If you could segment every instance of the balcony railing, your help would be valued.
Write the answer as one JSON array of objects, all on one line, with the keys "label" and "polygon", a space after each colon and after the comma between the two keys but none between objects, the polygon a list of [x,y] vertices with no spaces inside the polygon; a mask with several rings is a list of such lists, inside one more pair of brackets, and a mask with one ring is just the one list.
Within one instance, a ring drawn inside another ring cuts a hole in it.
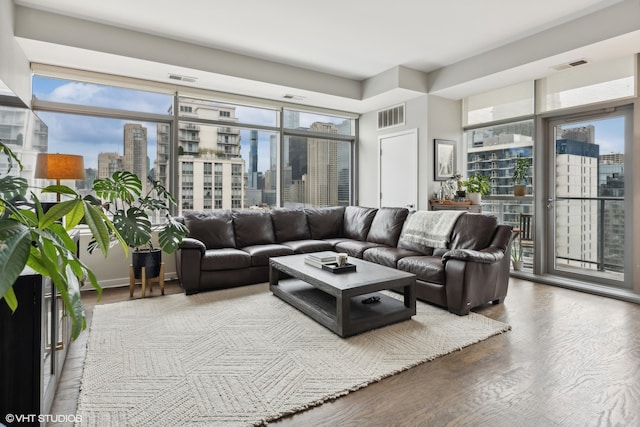
[{"label": "balcony railing", "polygon": [[195,124],[190,123],[186,123],[181,121],[180,123],[179,121],[179,129],[195,130],[199,130],[200,128],[200,126]]},{"label": "balcony railing", "polygon": [[[581,218],[580,224],[570,223],[565,227],[567,231],[579,224],[582,239],[590,243],[594,240],[597,244],[597,252],[595,257],[586,258],[583,252],[580,257],[556,255],[556,260],[564,260],[568,266],[574,263],[589,265],[602,272],[613,272],[620,273],[624,271],[624,241],[625,237],[624,228],[625,221],[624,214],[624,198],[620,197],[556,197],[555,207],[566,210],[568,221],[573,220],[577,217]],[[595,215],[597,219],[597,227],[595,231],[589,218]],[[572,235],[567,236],[570,240]]]},{"label": "balcony railing", "polygon": [[[588,270],[595,270],[606,273],[617,274],[624,272],[624,198],[618,197],[556,197],[555,209],[565,210],[567,215],[563,223],[556,213],[556,234],[561,233],[563,242],[571,242],[570,238],[579,239],[596,244],[596,253],[590,258],[586,252],[581,250],[574,256],[567,254],[556,254],[556,263],[560,262],[564,266],[571,267],[580,266]],[[532,216],[532,224],[536,223],[532,196],[518,197],[506,196],[483,196],[483,213],[488,213],[496,216],[499,222],[519,228],[521,214],[527,214]],[[524,255],[525,266],[531,267],[536,246],[526,249]],[[569,215],[570,203],[574,204],[575,215]],[[574,251],[579,245],[572,245]],[[592,219],[596,221],[595,228]],[[575,220],[580,217],[580,221]]]}]

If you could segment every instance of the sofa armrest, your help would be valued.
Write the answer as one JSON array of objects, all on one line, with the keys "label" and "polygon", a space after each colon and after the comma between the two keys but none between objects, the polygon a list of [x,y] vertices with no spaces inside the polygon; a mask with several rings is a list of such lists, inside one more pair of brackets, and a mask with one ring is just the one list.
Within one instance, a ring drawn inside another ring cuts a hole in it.
[{"label": "sofa armrest", "polygon": [[442,255],[443,261],[445,264],[448,260],[453,259],[469,262],[474,262],[486,264],[492,264],[501,261],[505,255],[504,250],[496,247],[490,247],[479,251],[467,249],[457,249],[451,250]]},{"label": "sofa armrest", "polygon": [[181,249],[199,249],[202,254],[204,254],[206,250],[206,248],[205,244],[201,241],[197,239],[193,238],[183,238],[183,239],[179,247]]},{"label": "sofa armrest", "polygon": [[[461,249],[453,249],[442,254],[443,262],[444,263],[451,259],[454,259],[469,262],[474,262],[486,264],[492,264],[501,261],[509,251],[510,245],[516,234],[512,230],[511,226],[502,225],[498,225],[496,231],[489,246],[481,250]],[[434,255],[436,254],[434,250]]]}]

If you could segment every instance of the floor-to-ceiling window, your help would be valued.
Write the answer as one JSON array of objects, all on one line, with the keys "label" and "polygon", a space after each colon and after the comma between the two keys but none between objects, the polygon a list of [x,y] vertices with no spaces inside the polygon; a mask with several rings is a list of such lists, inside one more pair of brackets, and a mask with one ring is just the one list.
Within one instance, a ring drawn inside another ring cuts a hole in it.
[{"label": "floor-to-ceiling window", "polygon": [[[490,194],[483,197],[482,212],[497,216],[500,222],[521,229],[524,223],[531,230],[535,222],[533,205],[534,185],[533,173],[535,133],[534,110],[534,82],[527,82],[466,98],[463,103],[465,127],[464,137],[466,153],[467,176],[478,174],[489,177],[491,188]],[[536,245],[530,240],[527,245],[519,238],[515,243],[513,256],[523,261],[525,270],[532,271]],[[513,177],[518,158],[528,163],[525,181],[514,182]],[[516,196],[513,189],[516,184],[525,185],[525,194]],[[524,218],[529,218],[525,223]]]},{"label": "floor-to-ceiling window", "polygon": [[[489,177],[491,193],[483,197],[482,208],[483,212],[497,216],[501,222],[527,232],[532,231],[535,223],[533,204],[534,186],[533,173],[534,123],[533,119],[521,120],[469,129],[464,133],[467,144],[467,175],[478,174]],[[535,244],[531,239],[527,242],[519,238],[514,244],[513,258],[522,260],[524,269],[529,271],[532,269],[535,252]],[[527,162],[526,177],[524,181],[515,182],[513,178],[514,170],[519,159]],[[516,196],[514,190],[516,184],[525,185],[525,194]],[[522,230],[526,226],[528,230]]]},{"label": "floor-to-ceiling window", "polygon": [[[45,124],[32,155],[38,152],[75,153],[84,156],[85,179],[64,183],[83,192],[90,193],[94,179],[109,176],[116,170],[129,170],[138,174],[143,182],[148,178],[158,180],[173,192],[178,202],[176,213],[180,214],[183,209],[201,210],[282,206],[318,206],[350,204],[353,197],[353,155],[356,138],[356,115],[329,113],[320,109],[307,111],[286,107],[281,104],[249,99],[247,103],[227,102],[224,98],[178,95],[174,88],[162,87],[156,93],[154,84],[138,90],[135,82],[104,77],[108,84],[91,83],[79,80],[47,77],[36,75],[33,80],[33,107]],[[100,81],[102,76],[92,74],[87,80]],[[35,182],[32,175],[32,183],[38,187],[46,186],[47,182]],[[33,162],[27,161],[27,173]]]},{"label": "floor-to-ceiling window", "polygon": [[[521,227],[523,216],[530,220],[531,238],[524,250],[525,271],[543,277],[571,279],[587,283],[624,288],[633,288],[631,269],[633,249],[631,234],[632,209],[630,185],[633,180],[633,106],[636,94],[636,56],[630,56],[601,63],[589,64],[559,72],[540,80],[473,96],[463,100],[468,174],[476,173],[491,176],[492,194],[483,199],[483,211],[495,213],[502,222]],[[527,176],[525,196],[513,196],[511,177],[515,160],[523,157],[529,160],[530,170]]]},{"label": "floor-to-ceiling window", "polygon": [[282,153],[282,183],[283,205],[288,207],[311,206],[325,206],[348,205],[352,199],[352,156],[355,137],[355,122],[353,118],[305,112],[285,108],[284,115],[284,141]]}]

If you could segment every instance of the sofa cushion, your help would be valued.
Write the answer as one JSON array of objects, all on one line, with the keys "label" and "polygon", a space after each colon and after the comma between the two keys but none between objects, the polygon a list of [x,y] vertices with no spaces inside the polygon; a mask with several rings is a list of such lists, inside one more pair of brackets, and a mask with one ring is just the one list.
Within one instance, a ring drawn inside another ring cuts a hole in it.
[{"label": "sofa cushion", "polygon": [[251,266],[251,256],[247,253],[237,249],[227,248],[225,249],[214,249],[206,251],[201,260],[201,270],[206,271],[231,270],[236,269],[247,268]]},{"label": "sofa cushion", "polygon": [[269,258],[272,257],[287,255],[293,255],[293,250],[289,247],[278,244],[268,244],[264,245],[253,245],[242,248],[242,250],[248,253],[251,257],[251,266],[269,266]]},{"label": "sofa cushion", "polygon": [[335,248],[336,245],[340,243],[346,241],[347,241],[351,240],[343,237],[338,237],[334,238],[330,238],[322,240],[330,244],[332,248]]},{"label": "sofa cushion", "polygon": [[378,209],[355,206],[349,206],[345,208],[344,214],[343,231],[343,236],[350,239],[362,241],[366,241],[373,220],[377,210]]},{"label": "sofa cushion", "polygon": [[406,271],[416,275],[416,279],[428,282],[444,285],[445,283],[445,267],[441,257],[429,256],[410,256],[398,260],[397,267],[400,270]]},{"label": "sofa cushion", "polygon": [[230,210],[217,210],[215,211],[185,211],[184,215],[184,222],[189,230],[189,237],[197,239],[203,242],[207,249],[228,248],[236,248],[232,214]]},{"label": "sofa cushion", "polygon": [[480,250],[489,246],[497,228],[498,222],[496,216],[474,213],[467,213],[459,217],[452,231],[449,249],[467,249]]},{"label": "sofa cushion", "polygon": [[389,246],[396,246],[405,221],[409,211],[405,208],[379,208],[375,214],[368,234],[366,240],[370,242],[380,243]]},{"label": "sofa cushion", "polygon": [[271,217],[268,212],[256,210],[239,210],[233,212],[233,222],[235,234],[236,247],[241,248],[248,246],[254,245],[275,243],[275,239]]},{"label": "sofa cushion", "polygon": [[346,253],[350,256],[362,259],[363,258],[363,254],[367,249],[376,247],[381,246],[381,244],[372,242],[361,241],[357,240],[345,240],[335,245],[335,250],[338,252],[342,252]]},{"label": "sofa cushion", "polygon": [[330,242],[322,240],[306,239],[308,240],[295,240],[283,242],[279,243],[291,248],[296,254],[305,253],[319,252],[324,251],[329,251],[333,250],[333,246]]},{"label": "sofa cushion", "polygon": [[293,209],[281,208],[270,210],[276,242],[281,242],[297,240],[309,239],[311,236],[307,222],[307,217],[305,211],[302,209]]},{"label": "sofa cushion", "polygon": [[381,247],[368,248],[364,252],[363,259],[377,264],[395,268],[397,267],[397,262],[404,257],[413,256],[421,256],[422,254],[418,252],[394,247],[379,246]]},{"label": "sofa cushion", "polygon": [[306,208],[305,212],[307,216],[307,221],[312,239],[324,239],[340,237],[342,236],[342,230],[345,207],[327,207],[325,208]]}]

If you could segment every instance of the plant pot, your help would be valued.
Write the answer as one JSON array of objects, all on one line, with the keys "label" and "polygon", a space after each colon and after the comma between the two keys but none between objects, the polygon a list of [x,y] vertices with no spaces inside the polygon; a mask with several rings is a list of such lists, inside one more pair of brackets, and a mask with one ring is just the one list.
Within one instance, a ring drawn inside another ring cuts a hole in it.
[{"label": "plant pot", "polygon": [[480,205],[482,196],[481,193],[467,193],[467,197],[470,202],[475,205]]},{"label": "plant pot", "polygon": [[162,261],[162,253],[161,249],[157,248],[156,249],[132,251],[132,263],[134,272],[134,276],[137,280],[142,278],[142,267],[145,267],[145,274],[146,278],[154,278],[159,276],[160,272],[160,268]]},{"label": "plant pot", "polygon": [[513,270],[517,271],[521,271],[523,267],[523,262],[522,260],[516,261],[517,260],[512,260],[512,262]]},{"label": "plant pot", "polygon": [[519,185],[514,185],[514,196],[525,196],[526,194],[526,185],[518,184]]}]

